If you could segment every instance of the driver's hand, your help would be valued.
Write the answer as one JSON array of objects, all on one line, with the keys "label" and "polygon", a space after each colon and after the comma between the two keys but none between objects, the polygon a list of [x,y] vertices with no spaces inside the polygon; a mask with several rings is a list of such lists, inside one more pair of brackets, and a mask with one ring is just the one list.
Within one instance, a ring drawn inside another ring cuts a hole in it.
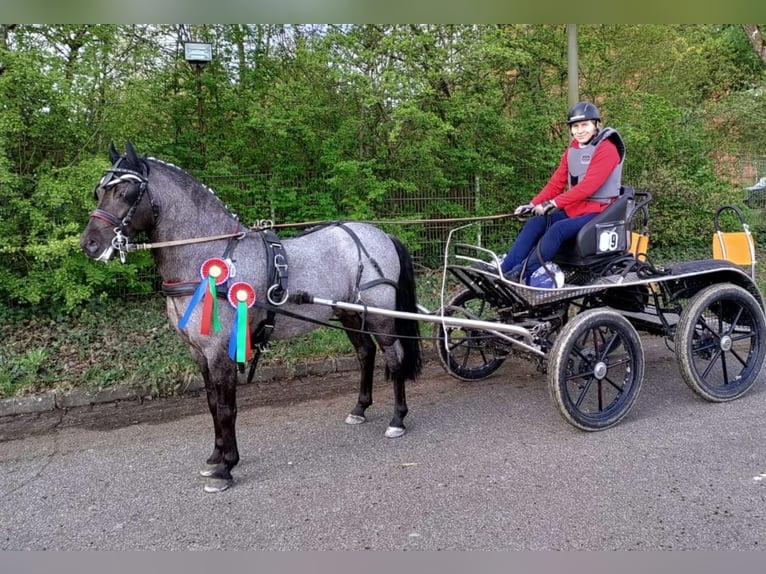
[{"label": "driver's hand", "polygon": [[530,203],[521,205],[516,208],[514,212],[514,216],[522,216],[526,215],[530,213],[534,210],[535,206]]},{"label": "driver's hand", "polygon": [[549,200],[551,201],[546,201],[540,204],[533,207],[534,214],[540,216],[545,215],[557,207],[553,200]]}]

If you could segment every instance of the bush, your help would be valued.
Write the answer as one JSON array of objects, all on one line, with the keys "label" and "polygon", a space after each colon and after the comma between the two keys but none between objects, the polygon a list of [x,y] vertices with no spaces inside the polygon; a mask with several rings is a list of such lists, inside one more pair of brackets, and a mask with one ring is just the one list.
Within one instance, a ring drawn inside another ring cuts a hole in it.
[{"label": "bush", "polygon": [[669,251],[709,249],[709,239],[713,230],[712,216],[721,204],[728,202],[725,186],[715,174],[714,166],[705,149],[706,138],[702,114],[697,115],[677,107],[661,96],[637,92],[616,96],[609,101],[609,115],[624,139],[627,148],[623,180],[635,188],[648,190],[654,199],[649,205],[649,228],[652,238],[652,249]]},{"label": "bush", "polygon": [[0,299],[16,304],[34,306],[39,309],[71,311],[84,302],[96,298],[115,297],[128,289],[132,292],[147,293],[155,289],[146,272],[152,265],[152,259],[146,254],[131,255],[130,263],[122,266],[95,264],[84,255],[79,245],[79,238],[86,224],[89,211],[94,207],[92,191],[108,166],[102,160],[90,159],[69,167],[57,169],[42,165],[34,181],[20,182],[7,191],[0,227],[0,266],[5,270],[0,276]]}]

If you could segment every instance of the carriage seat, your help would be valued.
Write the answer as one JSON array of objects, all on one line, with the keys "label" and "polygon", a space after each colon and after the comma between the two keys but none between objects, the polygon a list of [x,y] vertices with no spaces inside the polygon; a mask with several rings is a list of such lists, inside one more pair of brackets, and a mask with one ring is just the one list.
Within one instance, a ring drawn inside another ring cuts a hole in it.
[{"label": "carriage seat", "polygon": [[581,228],[574,240],[564,243],[553,259],[556,263],[570,266],[587,267],[608,257],[627,254],[630,247],[630,222],[635,206],[635,196],[634,189],[629,186],[621,186],[620,194],[611,205]]}]

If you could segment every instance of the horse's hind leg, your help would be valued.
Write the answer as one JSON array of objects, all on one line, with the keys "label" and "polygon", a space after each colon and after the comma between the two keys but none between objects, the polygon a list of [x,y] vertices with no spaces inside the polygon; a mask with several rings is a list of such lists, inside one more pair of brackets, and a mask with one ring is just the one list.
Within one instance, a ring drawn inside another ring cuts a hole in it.
[{"label": "horse's hind leg", "polygon": [[408,378],[402,367],[402,351],[400,341],[396,341],[386,346],[382,346],[386,363],[386,376],[392,380],[394,396],[394,414],[384,435],[389,438],[396,438],[404,435],[406,431],[404,423],[404,419],[408,412],[406,400],[405,383]]},{"label": "horse's hind leg", "polygon": [[361,327],[360,318],[356,315],[344,315],[340,317],[341,322],[347,329],[346,333],[355,349],[361,372],[359,394],[357,403],[345,420],[346,424],[360,424],[366,422],[365,411],[373,402],[372,394],[375,358],[377,349],[372,337],[367,333],[359,331]]}]

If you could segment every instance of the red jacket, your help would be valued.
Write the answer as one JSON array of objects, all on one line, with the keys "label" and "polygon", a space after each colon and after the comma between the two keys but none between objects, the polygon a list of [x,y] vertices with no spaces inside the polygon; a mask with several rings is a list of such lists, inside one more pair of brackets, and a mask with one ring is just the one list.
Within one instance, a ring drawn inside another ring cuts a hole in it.
[{"label": "red jacket", "polygon": [[[545,186],[530,202],[535,205],[554,199],[557,207],[563,209],[568,217],[574,217],[591,213],[599,213],[608,207],[608,203],[587,200],[598,188],[602,186],[620,161],[620,156],[616,146],[612,142],[607,140],[598,146],[585,174],[576,185],[567,190],[569,175],[567,157],[567,150],[564,151],[558,166]],[[579,146],[577,141],[573,139],[569,146]]]}]

